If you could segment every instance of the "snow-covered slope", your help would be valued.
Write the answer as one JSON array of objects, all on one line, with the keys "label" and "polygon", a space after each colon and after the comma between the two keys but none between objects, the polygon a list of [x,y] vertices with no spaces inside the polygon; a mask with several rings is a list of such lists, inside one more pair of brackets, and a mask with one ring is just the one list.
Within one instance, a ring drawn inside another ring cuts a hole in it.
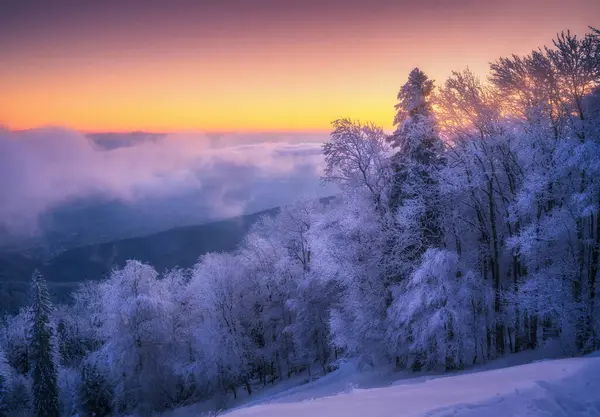
[{"label": "snow-covered slope", "polygon": [[[356,389],[337,395],[299,402],[288,402],[266,403],[237,409],[225,414],[229,417],[334,417],[338,416],[351,417],[410,417],[417,416],[440,417],[474,417],[478,416],[493,417],[517,416],[574,417],[589,417],[600,416],[600,357],[585,357],[537,362],[508,368],[451,376],[400,380],[388,388]],[[291,395],[289,400],[294,401],[295,396]]]}]

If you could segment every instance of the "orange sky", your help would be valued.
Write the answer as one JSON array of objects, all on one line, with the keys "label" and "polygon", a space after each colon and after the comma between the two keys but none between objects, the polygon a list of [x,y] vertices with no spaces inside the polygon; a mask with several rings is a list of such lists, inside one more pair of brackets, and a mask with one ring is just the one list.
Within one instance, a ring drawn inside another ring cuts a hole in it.
[{"label": "orange sky", "polygon": [[85,8],[49,0],[30,7],[10,7],[0,2],[0,123],[17,130],[46,125],[59,125],[87,131],[168,131],[189,130],[222,131],[328,130],[331,121],[342,116],[369,120],[390,129],[396,94],[411,68],[418,65],[439,83],[453,70],[468,66],[478,74],[485,74],[488,62],[502,55],[527,52],[536,47],[549,44],[555,32],[568,28],[583,35],[588,25],[600,26],[600,0],[476,1],[450,1],[332,0],[293,2],[224,0],[212,2],[125,2],[89,0]]}]

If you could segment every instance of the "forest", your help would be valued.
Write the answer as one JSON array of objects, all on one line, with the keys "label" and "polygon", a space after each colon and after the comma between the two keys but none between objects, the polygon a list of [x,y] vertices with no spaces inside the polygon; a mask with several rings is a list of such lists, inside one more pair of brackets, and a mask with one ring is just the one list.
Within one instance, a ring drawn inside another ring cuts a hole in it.
[{"label": "forest", "polygon": [[311,377],[333,371],[342,358],[355,358],[363,367],[387,366],[398,370],[452,372],[518,352],[555,344],[565,357],[585,354],[600,348],[600,106],[600,31],[592,27],[584,37],[561,31],[549,45],[522,56],[503,57],[490,64],[488,76],[481,79],[468,69],[455,72],[438,85],[416,67],[399,90],[395,110],[389,109],[396,130],[390,134],[372,123],[346,119],[334,120],[329,140],[322,147],[325,166],[322,181],[335,183],[340,193],[327,204],[302,200],[258,221],[235,251],[202,255],[193,268],[158,272],[152,266],[133,260],[101,281],[83,283],[72,295],[70,304],[51,306],[44,278],[37,271],[32,278],[30,306],[0,322],[0,416],[101,416],[135,414],[143,416],[212,398],[224,410],[228,398],[305,372]]}]

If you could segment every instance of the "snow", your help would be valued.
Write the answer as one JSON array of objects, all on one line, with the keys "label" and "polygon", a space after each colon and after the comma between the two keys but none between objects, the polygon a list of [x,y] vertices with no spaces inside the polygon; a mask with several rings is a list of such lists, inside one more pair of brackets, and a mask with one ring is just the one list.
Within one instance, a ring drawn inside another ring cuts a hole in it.
[{"label": "snow", "polygon": [[[298,417],[303,416],[318,417],[353,416],[386,417],[415,417],[419,416],[436,417],[473,417],[477,416],[496,417],[512,416],[587,417],[600,416],[600,357],[584,357],[537,362],[501,369],[447,376],[405,379],[383,388],[359,389],[351,387],[338,395],[331,395],[331,391],[337,389],[343,377],[344,369],[331,375],[330,380],[325,377],[308,385],[302,396],[302,386],[261,401],[265,403],[235,409],[225,414],[229,417]],[[309,400],[309,391],[315,398],[321,394],[330,396]]]}]

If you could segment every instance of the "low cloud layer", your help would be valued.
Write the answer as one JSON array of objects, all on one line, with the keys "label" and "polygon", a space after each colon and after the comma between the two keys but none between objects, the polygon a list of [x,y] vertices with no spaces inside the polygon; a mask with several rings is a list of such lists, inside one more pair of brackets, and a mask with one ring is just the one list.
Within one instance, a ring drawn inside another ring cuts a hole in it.
[{"label": "low cloud layer", "polygon": [[231,134],[215,135],[187,134],[146,136],[139,134],[127,137],[89,137],[77,132],[61,129],[37,129],[23,132],[0,130],[0,227],[12,234],[36,232],[39,216],[48,210],[71,200],[89,197],[104,197],[132,203],[145,199],[161,199],[167,202],[183,194],[197,193],[199,201],[213,213],[212,217],[221,218],[237,215],[267,206],[269,201],[281,203],[300,198],[313,198],[329,193],[318,185],[323,163],[319,145],[327,138],[327,134],[274,134],[256,135]]}]

